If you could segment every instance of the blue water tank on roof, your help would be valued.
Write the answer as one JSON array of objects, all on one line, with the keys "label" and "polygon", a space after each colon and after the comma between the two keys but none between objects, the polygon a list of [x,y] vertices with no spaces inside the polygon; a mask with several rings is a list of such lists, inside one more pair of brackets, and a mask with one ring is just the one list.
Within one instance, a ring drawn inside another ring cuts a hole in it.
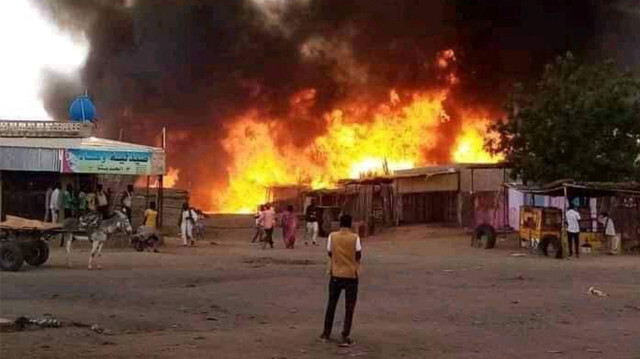
[{"label": "blue water tank on roof", "polygon": [[95,106],[87,95],[83,95],[81,96],[77,96],[72,102],[69,108],[69,114],[71,122],[92,122],[95,120],[96,110]]}]

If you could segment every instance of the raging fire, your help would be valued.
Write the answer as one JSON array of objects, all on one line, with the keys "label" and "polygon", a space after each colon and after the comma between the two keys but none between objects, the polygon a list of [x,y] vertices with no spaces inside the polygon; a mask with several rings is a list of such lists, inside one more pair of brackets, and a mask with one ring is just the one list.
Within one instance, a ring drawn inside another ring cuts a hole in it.
[{"label": "raging fire", "polygon": [[[484,137],[488,116],[469,110],[459,111],[458,121],[452,121],[444,106],[451,89],[458,81],[454,71],[449,69],[455,60],[455,54],[451,49],[438,54],[436,61],[438,68],[449,71],[444,75],[445,89],[416,92],[405,92],[394,89],[389,91],[389,99],[383,103],[363,103],[357,100],[346,104],[324,114],[324,130],[301,146],[285,140],[291,136],[283,122],[275,118],[270,118],[258,109],[252,109],[226,126],[227,135],[222,144],[224,149],[233,158],[227,169],[229,175],[227,188],[222,193],[216,192],[214,196],[214,206],[217,211],[232,213],[253,211],[257,205],[265,201],[266,188],[278,185],[305,185],[315,189],[332,187],[341,179],[393,173],[397,170],[451,161],[468,163],[497,162],[500,158],[492,156],[483,149]],[[292,97],[290,104],[293,118],[304,117],[315,100],[317,93],[316,89],[304,89]],[[452,131],[442,131],[446,126],[458,126]],[[304,124],[300,124],[300,130],[304,131]],[[447,137],[454,133],[455,139]]]},{"label": "raging fire", "polygon": [[[169,167],[167,174],[163,178],[163,188],[174,188],[178,182],[180,173],[180,169],[171,167]],[[134,186],[141,188],[146,187],[147,183],[146,177],[140,177]],[[152,188],[157,188],[159,187],[157,178],[150,178],[149,186]]]}]

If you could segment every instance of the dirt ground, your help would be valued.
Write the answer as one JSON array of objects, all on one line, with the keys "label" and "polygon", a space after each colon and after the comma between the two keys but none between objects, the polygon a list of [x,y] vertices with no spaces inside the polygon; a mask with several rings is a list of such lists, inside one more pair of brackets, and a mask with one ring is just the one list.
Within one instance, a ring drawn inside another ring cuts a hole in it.
[{"label": "dirt ground", "polygon": [[[495,250],[470,249],[468,236],[457,229],[418,227],[398,227],[364,241],[364,264],[353,330],[356,346],[343,350],[334,343],[324,344],[315,341],[322,329],[328,279],[325,275],[325,253],[322,247],[305,247],[299,239],[296,250],[286,250],[278,240],[274,250],[263,250],[248,242],[251,230],[219,230],[208,234],[208,239],[194,248],[181,248],[177,240],[170,240],[160,253],[138,253],[128,249],[109,249],[103,254],[101,271],[86,270],[87,250],[73,253],[74,269],[65,268],[64,252],[54,244],[50,261],[40,268],[25,267],[21,272],[0,274],[0,317],[13,318],[22,315],[35,318],[49,312],[66,323],[65,327],[0,334],[0,357],[5,358],[254,358],[258,359],[349,358],[640,358],[640,257],[583,256],[580,260],[558,260],[533,256],[515,257],[511,254],[521,252],[512,242],[500,242]],[[106,328],[108,333],[99,334],[86,327],[70,326],[71,321]],[[344,306],[341,298],[333,337],[339,335]],[[609,297],[596,297],[586,293],[591,285],[607,293]]]}]

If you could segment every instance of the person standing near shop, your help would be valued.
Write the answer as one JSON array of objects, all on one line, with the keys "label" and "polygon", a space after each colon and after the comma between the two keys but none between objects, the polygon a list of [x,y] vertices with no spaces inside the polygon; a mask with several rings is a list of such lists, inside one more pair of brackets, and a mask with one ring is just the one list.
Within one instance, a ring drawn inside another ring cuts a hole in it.
[{"label": "person standing near shop", "polygon": [[126,190],[124,191],[122,195],[121,202],[122,209],[131,224],[132,208],[132,197],[134,189],[133,185],[128,185]]},{"label": "person standing near shop", "polygon": [[612,219],[609,216],[607,212],[602,212],[599,221],[603,226],[604,235],[605,239],[605,242],[608,247],[609,254],[614,255],[612,254],[617,254],[618,248],[617,238],[614,223]]},{"label": "person standing near shop", "polygon": [[81,187],[80,191],[78,195],[78,216],[81,216],[87,213],[88,207],[88,198],[86,191],[84,187]]},{"label": "person standing near shop", "polygon": [[350,338],[353,317],[357,300],[359,279],[358,277],[362,255],[362,248],[359,236],[351,231],[352,223],[352,217],[348,215],[344,215],[340,217],[340,230],[336,232],[332,232],[327,239],[327,251],[330,262],[330,272],[329,295],[324,324],[324,330],[320,338],[321,342],[326,342],[331,339],[331,335],[337,303],[343,290],[345,291],[345,317],[340,346],[349,346],[355,343]]},{"label": "person standing near shop", "polygon": [[49,222],[51,219],[51,209],[50,205],[51,197],[54,188],[55,187],[50,185],[47,189],[45,196],[45,215],[44,222]]},{"label": "person standing near shop", "polygon": [[87,208],[88,212],[96,212],[97,210],[97,197],[96,192],[93,187],[92,185],[90,189],[86,196],[87,204]]},{"label": "person standing near shop", "polygon": [[59,219],[61,197],[60,195],[61,185],[58,181],[54,186],[50,199],[49,203],[49,207],[51,214],[51,223],[58,223]]},{"label": "person standing near shop", "polygon": [[573,249],[575,244],[575,250],[576,258],[579,258],[580,254],[580,248],[579,239],[580,229],[579,222],[581,219],[580,215],[571,202],[569,208],[566,213],[567,231],[569,246],[569,257],[573,256]]},{"label": "person standing near shop", "polygon": [[108,196],[106,192],[105,192],[102,184],[98,184],[97,187],[96,195],[97,209],[99,213],[101,213],[103,218],[107,218],[109,214],[109,205]]},{"label": "person standing near shop", "polygon": [[63,194],[63,197],[64,217],[65,220],[74,216],[75,203],[76,203],[73,186],[71,184],[67,184],[66,189]]}]

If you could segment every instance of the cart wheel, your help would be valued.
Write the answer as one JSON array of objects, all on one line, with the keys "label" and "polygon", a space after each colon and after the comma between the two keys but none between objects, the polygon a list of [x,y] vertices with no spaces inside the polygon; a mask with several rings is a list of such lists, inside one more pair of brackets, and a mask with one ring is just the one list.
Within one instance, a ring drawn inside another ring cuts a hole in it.
[{"label": "cart wheel", "polygon": [[25,262],[32,266],[39,266],[43,264],[48,260],[49,254],[49,248],[46,242],[40,240],[36,240],[29,243],[30,249],[29,254],[24,256]]},{"label": "cart wheel", "polygon": [[544,236],[541,241],[539,248],[543,255],[548,256],[555,257],[553,258],[561,259],[563,255],[563,250],[561,242],[557,237],[553,236]]},{"label": "cart wheel", "polygon": [[23,263],[23,256],[22,252],[20,248],[17,244],[11,242],[8,242],[0,244],[0,269],[3,271],[18,271],[21,267]]}]

